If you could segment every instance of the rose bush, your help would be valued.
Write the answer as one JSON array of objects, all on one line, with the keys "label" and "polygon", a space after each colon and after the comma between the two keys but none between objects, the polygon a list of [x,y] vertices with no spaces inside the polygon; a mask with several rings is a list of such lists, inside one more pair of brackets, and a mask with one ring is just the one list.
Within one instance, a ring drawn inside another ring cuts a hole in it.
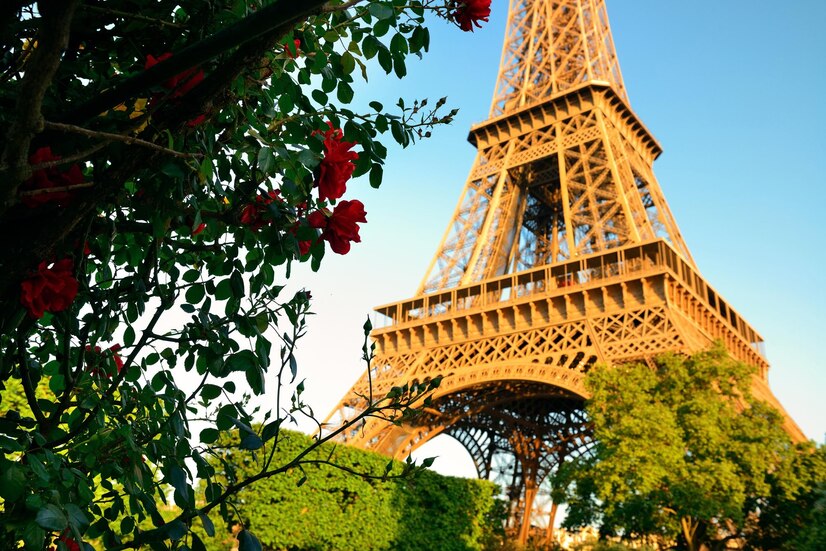
[{"label": "rose bush", "polygon": [[[303,452],[282,463],[262,450],[278,450],[281,426],[314,412],[303,402],[294,350],[305,331],[311,293],[285,290],[293,263],[306,262],[318,270],[328,245],[335,253],[347,254],[366,218],[362,202],[345,196],[350,180],[364,176],[374,188],[380,186],[387,150],[380,140],[386,134],[405,147],[453,117],[441,99],[430,108],[425,99],[387,109],[374,100],[367,114],[350,109],[355,78],[366,78],[368,67],[403,78],[407,56],[424,54],[430,44],[424,14],[477,23],[487,15],[455,0],[415,1],[124,0],[40,2],[13,0],[0,7],[0,230],[15,237],[0,242],[0,549],[89,547],[91,539],[106,548],[203,549],[192,524],[215,531],[206,513],[218,510],[227,523],[233,521],[232,497],[257,480],[302,467]],[[214,442],[229,435],[260,465],[256,474],[230,483],[214,479]],[[363,415],[405,416],[438,384],[437,380],[377,398]],[[249,404],[269,386],[271,410],[261,411]],[[257,548],[247,527],[238,534],[242,550]],[[162,518],[157,505],[170,500],[177,509],[173,519]],[[364,344],[365,361],[371,361],[370,345]],[[309,447],[336,436],[332,431]]]}]

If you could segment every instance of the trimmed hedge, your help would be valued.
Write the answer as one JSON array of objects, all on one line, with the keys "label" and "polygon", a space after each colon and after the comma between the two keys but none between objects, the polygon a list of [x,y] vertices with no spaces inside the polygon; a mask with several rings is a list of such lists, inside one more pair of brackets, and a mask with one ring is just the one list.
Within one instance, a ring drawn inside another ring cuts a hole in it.
[{"label": "trimmed hedge", "polygon": [[[443,476],[427,470],[417,472],[412,478],[380,480],[362,478],[328,465],[306,465],[304,471],[297,469],[259,481],[240,493],[236,505],[246,527],[258,537],[265,550],[410,550],[437,549],[445,551],[481,550],[499,531],[490,515],[498,488],[488,481]],[[344,446],[323,446],[311,459],[327,459],[336,464],[358,471],[381,476],[388,468],[388,459],[381,455]],[[233,465],[240,479],[258,472],[265,455],[261,449],[256,457],[251,452],[227,449],[223,459]],[[273,465],[285,464],[312,443],[309,436],[283,431]],[[226,531],[211,538],[200,532],[209,551],[229,550],[232,539]],[[403,463],[393,461],[391,473],[402,472]]]}]

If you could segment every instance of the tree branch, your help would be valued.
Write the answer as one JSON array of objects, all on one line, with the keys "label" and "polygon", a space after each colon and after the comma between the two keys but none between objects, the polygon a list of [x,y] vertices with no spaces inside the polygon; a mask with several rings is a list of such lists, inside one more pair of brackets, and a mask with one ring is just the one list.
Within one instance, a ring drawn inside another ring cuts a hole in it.
[{"label": "tree branch", "polygon": [[[107,141],[115,141],[122,142],[128,145],[136,145],[158,151],[171,156],[188,159],[198,158],[202,155],[176,151],[136,137],[113,133],[93,130],[70,124],[45,121],[43,126],[48,129],[78,134]],[[50,165],[65,164],[66,160],[63,159],[32,167],[33,170],[38,169],[42,166],[46,168]]]},{"label": "tree branch", "polygon": [[274,2],[232,25],[181,50],[171,57],[131,77],[103,92],[93,99],[77,107],[64,121],[72,123],[81,123],[128,100],[140,92],[157,85],[188,69],[198,66],[224,53],[280,27],[291,26],[311,15],[320,13],[327,0],[305,0],[288,2],[282,1]]},{"label": "tree branch", "polygon": [[149,17],[134,13],[114,9],[88,5],[84,5],[81,9],[84,11],[90,11],[105,14],[113,15],[119,17],[152,23],[157,25],[180,29],[186,29],[186,26],[179,24],[159,19]]},{"label": "tree branch", "polygon": [[43,122],[41,110],[43,98],[58,68],[62,54],[68,43],[69,33],[74,12],[81,0],[66,0],[59,2],[42,2],[37,4],[42,16],[37,48],[31,53],[18,95],[18,100],[14,111],[17,116],[13,118],[5,137],[4,148],[0,157],[0,165],[7,167],[3,176],[4,184],[0,189],[0,216],[17,201],[18,186],[29,177],[31,173],[27,160],[31,142],[34,136],[41,131]]}]

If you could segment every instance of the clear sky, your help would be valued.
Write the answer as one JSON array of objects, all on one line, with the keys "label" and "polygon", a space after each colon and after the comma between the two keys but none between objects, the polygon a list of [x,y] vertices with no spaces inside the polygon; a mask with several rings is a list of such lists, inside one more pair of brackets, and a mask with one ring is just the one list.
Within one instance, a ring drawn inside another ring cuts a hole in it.
[{"label": "clear sky", "polygon": [[[820,346],[826,338],[826,252],[826,190],[823,166],[826,161],[826,103],[823,99],[826,86],[826,3],[822,0],[769,1],[765,0],[694,0],[690,2],[607,0],[608,14],[631,106],[665,149],[653,169],[703,277],[765,338],[772,390],[809,437],[823,443],[826,432],[826,360]],[[364,177],[349,183],[346,198],[363,200],[369,222],[362,228],[362,241],[345,257],[327,253],[320,274],[297,273],[292,280],[312,290],[314,316],[299,351],[300,378],[306,378],[306,398],[322,419],[365,369],[360,362],[361,325],[373,306],[413,296],[455,208],[476,151],[466,140],[469,127],[487,118],[501,51],[507,8],[506,0],[493,0],[491,22],[474,33],[464,33],[436,18],[431,23],[431,52],[421,61],[409,61],[409,77],[401,81],[373,72],[370,82],[355,91],[365,101],[449,97],[449,105],[462,109],[452,126],[435,130],[434,137],[405,150],[391,148],[382,189],[372,190]],[[434,468],[471,475],[469,459],[442,451],[436,443],[426,454],[447,457]]]}]

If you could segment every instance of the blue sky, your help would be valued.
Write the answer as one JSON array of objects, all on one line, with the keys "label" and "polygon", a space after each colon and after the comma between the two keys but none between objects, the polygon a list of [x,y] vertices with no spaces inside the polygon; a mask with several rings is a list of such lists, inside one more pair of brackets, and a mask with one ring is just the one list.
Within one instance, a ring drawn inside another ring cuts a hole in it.
[{"label": "blue sky", "polygon": [[[824,99],[826,43],[826,1],[810,0],[780,3],[763,0],[668,2],[660,0],[607,1],[608,14],[631,106],[665,149],[654,165],[655,174],[701,273],[766,340],[772,390],[808,436],[822,443],[826,434],[826,361],[820,347],[826,325],[826,252],[824,165],[826,161],[826,104]],[[402,81],[373,72],[369,83],[357,86],[357,96],[392,104],[398,99],[449,97],[448,104],[461,110],[452,126],[435,130],[434,137],[405,150],[391,148],[382,189],[372,190],[364,177],[349,183],[346,198],[363,200],[368,214],[360,243],[345,257],[329,254],[319,274],[298,274],[293,280],[312,289],[315,315],[299,350],[300,376],[306,378],[307,400],[323,418],[360,375],[361,325],[373,306],[409,297],[414,293],[449,222],[476,152],[465,140],[470,126],[486,119],[500,58],[507,8],[505,0],[493,0],[491,22],[474,33],[464,33],[436,18],[431,22],[431,52],[422,60],[409,62],[409,76]],[[441,452],[438,444],[427,447],[451,458],[436,469],[469,474],[467,458]]]}]

